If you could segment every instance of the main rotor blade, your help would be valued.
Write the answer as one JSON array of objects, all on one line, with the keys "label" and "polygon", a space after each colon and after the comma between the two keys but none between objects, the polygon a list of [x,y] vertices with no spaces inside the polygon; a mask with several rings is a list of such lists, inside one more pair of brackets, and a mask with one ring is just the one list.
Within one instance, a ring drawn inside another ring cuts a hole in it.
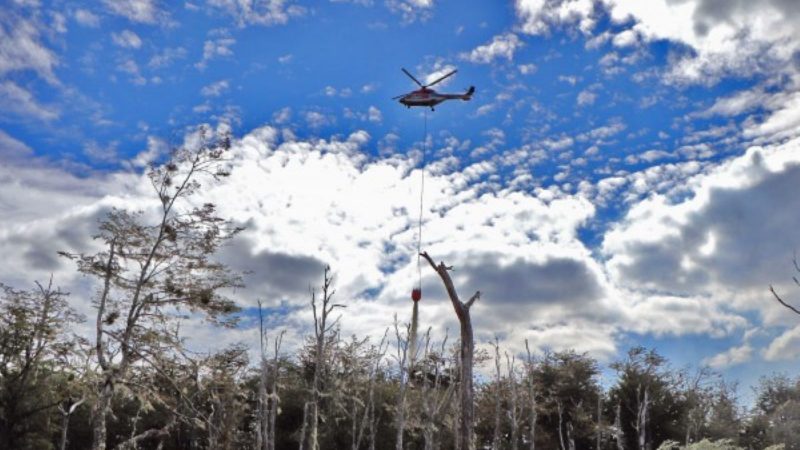
[{"label": "main rotor blade", "polygon": [[453,70],[453,71],[447,74],[432,82],[425,86],[425,87],[429,87],[434,85],[438,83],[451,76],[457,72],[457,70]]},{"label": "main rotor blade", "polygon": [[394,100],[404,97],[409,94],[402,94],[397,96],[396,96],[391,99]]},{"label": "main rotor blade", "polygon": [[424,87],[415,77],[404,68],[401,68],[404,73],[412,79],[415,83],[421,87]]}]

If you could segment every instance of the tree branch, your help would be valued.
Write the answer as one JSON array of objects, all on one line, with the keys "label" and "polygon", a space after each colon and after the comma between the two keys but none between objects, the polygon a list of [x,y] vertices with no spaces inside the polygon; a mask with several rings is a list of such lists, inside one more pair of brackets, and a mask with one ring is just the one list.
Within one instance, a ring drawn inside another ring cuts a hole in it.
[{"label": "tree branch", "polygon": [[800,315],[800,310],[787,303],[778,295],[773,286],[770,285],[769,291],[770,290],[776,300],[785,307],[789,309],[795,313],[796,314]]}]

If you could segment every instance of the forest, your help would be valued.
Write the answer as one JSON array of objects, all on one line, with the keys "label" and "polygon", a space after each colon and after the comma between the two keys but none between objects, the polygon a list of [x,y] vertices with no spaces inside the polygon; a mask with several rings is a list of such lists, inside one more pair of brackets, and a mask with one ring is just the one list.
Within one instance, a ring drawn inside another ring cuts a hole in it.
[{"label": "forest", "polygon": [[[282,347],[283,330],[269,328],[261,314],[261,342],[245,342],[217,351],[200,351],[187,345],[180,324],[186,316],[200,316],[218,325],[221,333],[238,323],[241,307],[229,296],[232,288],[243,289],[242,277],[214,258],[216,252],[243,229],[216,213],[215,205],[202,202],[203,186],[230,176],[225,157],[231,138],[225,135],[191,149],[179,148],[164,162],[148,170],[157,207],[147,211],[110,210],[97,226],[95,254],[57,249],[93,285],[95,295],[91,299],[70,297],[48,273],[36,274],[40,281],[32,286],[2,286],[0,297],[0,448],[7,449],[451,449],[696,449],[800,449],[800,379],[778,374],[764,378],[753,388],[753,404],[742,402],[740,386],[703,367],[676,368],[655,349],[636,346],[605,368],[590,354],[568,351],[510,353],[498,339],[475,350],[469,318],[470,305],[481,306],[480,293],[461,303],[448,276],[449,267],[423,254],[444,283],[462,327],[459,335],[437,335],[402,317],[395,317],[382,336],[345,336],[337,323],[348,302],[335,293],[335,266],[319,274],[307,299],[313,318],[303,345],[290,351]],[[94,314],[87,318],[76,312],[76,302],[92,302]],[[615,377],[601,381],[600,375],[607,368]],[[94,333],[80,334],[78,325],[86,325]]]}]

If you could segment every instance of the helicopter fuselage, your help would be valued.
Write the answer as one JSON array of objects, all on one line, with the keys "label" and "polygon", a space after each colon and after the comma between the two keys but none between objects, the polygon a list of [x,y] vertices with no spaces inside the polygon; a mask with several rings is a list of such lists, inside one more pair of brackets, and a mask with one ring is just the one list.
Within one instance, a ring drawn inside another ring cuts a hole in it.
[{"label": "helicopter fuselage", "polygon": [[472,88],[464,94],[441,94],[432,89],[424,88],[407,94],[399,99],[400,103],[410,108],[414,106],[427,107],[433,107],[447,100],[460,99],[465,101],[470,100],[474,88]]}]

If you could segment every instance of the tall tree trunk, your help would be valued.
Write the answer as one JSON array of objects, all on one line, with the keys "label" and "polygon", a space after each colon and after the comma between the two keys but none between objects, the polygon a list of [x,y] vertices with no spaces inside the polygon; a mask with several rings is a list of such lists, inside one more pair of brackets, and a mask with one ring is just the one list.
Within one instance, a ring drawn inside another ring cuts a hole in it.
[{"label": "tall tree trunk", "polygon": [[563,405],[559,398],[556,402],[557,403],[558,421],[558,434],[560,446],[560,450],[566,450],[564,439],[563,430]]},{"label": "tall tree trunk", "polygon": [[602,426],[602,393],[600,392],[598,393],[597,410],[597,424],[596,445],[596,450],[601,450]]},{"label": "tall tree trunk", "polygon": [[106,450],[107,444],[107,415],[110,408],[113,395],[113,382],[110,374],[105,376],[105,382],[99,397],[92,409],[92,433],[93,437],[92,446],[92,450]]},{"label": "tall tree trunk", "polygon": [[525,343],[527,355],[527,373],[528,393],[530,406],[529,425],[529,450],[535,450],[536,424],[538,417],[536,394],[534,375],[534,359],[530,350],[528,341],[526,338]]},{"label": "tall tree trunk", "polygon": [[409,373],[408,366],[408,353],[411,337],[410,326],[406,327],[406,339],[402,338],[397,318],[395,314],[394,322],[397,350],[397,360],[399,368],[399,386],[397,402],[397,411],[395,419],[396,431],[395,450],[403,450],[404,446],[404,435],[406,415],[406,393]]},{"label": "tall tree trunk", "polygon": [[[649,415],[649,389],[645,387],[643,396],[640,396],[640,392],[637,392],[638,403],[636,429],[638,436],[638,440],[639,450],[649,450],[649,443],[647,439],[647,430]],[[641,391],[641,387],[640,385],[639,391]]]},{"label": "tall tree trunk", "polygon": [[322,304],[320,310],[317,309],[316,294],[313,290],[311,302],[313,312],[316,342],[315,349],[315,365],[312,386],[312,395],[310,425],[310,450],[319,450],[319,418],[320,414],[319,407],[322,392],[322,374],[328,363],[326,356],[327,347],[326,343],[327,337],[335,327],[338,319],[329,324],[328,319],[330,314],[336,307],[344,307],[344,305],[330,303],[335,292],[332,286],[333,280],[330,267],[326,266],[324,272],[324,276],[322,288]]},{"label": "tall tree trunk", "polygon": [[510,356],[506,351],[506,358],[508,373],[508,379],[510,399],[510,411],[511,433],[511,450],[518,450],[519,432],[518,434],[519,426],[518,418],[520,411],[518,400],[518,388],[514,364],[515,358]]},{"label": "tall tree trunk", "polygon": [[617,450],[625,450],[625,441],[624,434],[622,429],[621,420],[621,404],[618,402],[616,409],[614,427]]},{"label": "tall tree trunk", "polygon": [[305,402],[303,410],[302,423],[299,440],[299,450],[305,450],[306,431],[308,419],[309,402]]},{"label": "tall tree trunk", "polygon": [[492,450],[499,450],[500,446],[501,432],[501,368],[500,359],[499,342],[496,335],[494,344],[495,352],[495,361],[496,373],[494,403],[495,401],[494,410],[494,425],[492,445]]},{"label": "tall tree trunk", "polygon": [[59,448],[61,450],[66,450],[68,441],[68,433],[70,417],[80,405],[85,402],[85,397],[83,397],[76,402],[72,402],[71,398],[65,402],[65,404],[58,407],[59,411],[62,415],[62,430]]},{"label": "tall tree trunk", "polygon": [[270,382],[268,401],[269,410],[268,408],[269,418],[267,436],[267,450],[275,450],[276,440],[276,421],[280,400],[278,392],[278,381],[280,374],[280,366],[279,355],[285,330],[282,330],[274,342],[274,352],[272,366],[272,376]]},{"label": "tall tree trunk", "polygon": [[480,291],[476,292],[467,302],[461,302],[448,272],[452,268],[447,266],[441,261],[438,266],[427,253],[423,251],[422,255],[439,275],[444,285],[460,323],[460,338],[461,380],[460,398],[461,412],[459,424],[459,434],[461,446],[457,450],[474,450],[474,402],[473,369],[474,342],[473,331],[470,315],[470,308],[480,297]]}]

